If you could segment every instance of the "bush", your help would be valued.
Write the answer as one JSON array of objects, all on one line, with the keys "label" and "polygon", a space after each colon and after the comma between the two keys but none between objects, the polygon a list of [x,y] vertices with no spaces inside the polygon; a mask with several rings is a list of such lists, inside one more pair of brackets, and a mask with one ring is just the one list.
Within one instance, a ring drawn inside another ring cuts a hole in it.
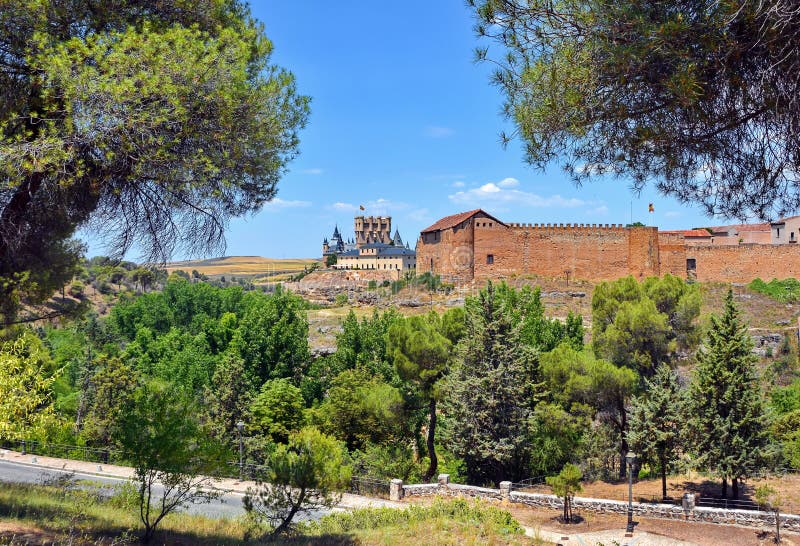
[{"label": "bush", "polygon": [[768,296],[780,302],[790,303],[800,301],[800,281],[793,278],[789,278],[782,280],[772,279],[768,284],[758,277],[747,286],[752,290]]},{"label": "bush", "polygon": [[83,297],[85,290],[85,286],[83,282],[79,281],[74,281],[69,289],[69,293],[72,297],[79,298]]},{"label": "bush", "polygon": [[344,293],[341,293],[336,295],[334,302],[336,306],[346,306],[349,300],[348,295]]}]

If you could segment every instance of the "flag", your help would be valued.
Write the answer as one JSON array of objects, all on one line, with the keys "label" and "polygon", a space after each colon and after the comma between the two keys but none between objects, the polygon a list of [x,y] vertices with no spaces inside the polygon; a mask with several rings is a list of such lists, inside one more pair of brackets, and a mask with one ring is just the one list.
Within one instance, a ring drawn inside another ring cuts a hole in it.
[{"label": "flag", "polygon": [[359,209],[362,211],[366,210],[364,209],[366,208],[362,205],[359,205]]},{"label": "flag", "polygon": [[650,213],[653,213],[654,211],[654,207],[653,203],[649,203],[649,207],[648,208]]}]

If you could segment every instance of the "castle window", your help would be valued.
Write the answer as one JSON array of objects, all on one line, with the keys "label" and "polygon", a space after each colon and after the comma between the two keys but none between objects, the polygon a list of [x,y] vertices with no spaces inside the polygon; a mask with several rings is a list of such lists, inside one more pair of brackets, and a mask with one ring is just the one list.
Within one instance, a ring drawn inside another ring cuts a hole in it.
[{"label": "castle window", "polygon": [[489,222],[489,227],[492,227],[492,222]]},{"label": "castle window", "polygon": [[494,258],[493,254],[488,254],[486,258],[486,263],[490,265],[494,263]]},{"label": "castle window", "polygon": [[776,228],[777,231],[776,238],[780,238],[780,228]]}]

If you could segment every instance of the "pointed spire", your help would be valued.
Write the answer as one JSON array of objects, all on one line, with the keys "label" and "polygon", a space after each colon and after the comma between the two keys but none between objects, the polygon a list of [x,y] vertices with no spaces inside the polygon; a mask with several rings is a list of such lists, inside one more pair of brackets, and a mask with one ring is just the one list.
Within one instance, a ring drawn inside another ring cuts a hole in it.
[{"label": "pointed spire", "polygon": [[399,232],[400,231],[396,229],[392,243],[395,246],[401,247],[403,246],[403,242],[400,236]]},{"label": "pointed spire", "polygon": [[332,239],[340,239],[341,237],[338,228],[338,223],[337,225],[336,223]]}]

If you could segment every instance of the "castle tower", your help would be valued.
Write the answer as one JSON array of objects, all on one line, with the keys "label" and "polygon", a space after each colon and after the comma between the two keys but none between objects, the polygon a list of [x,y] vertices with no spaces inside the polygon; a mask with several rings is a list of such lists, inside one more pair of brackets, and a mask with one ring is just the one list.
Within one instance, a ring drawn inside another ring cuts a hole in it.
[{"label": "castle tower", "polygon": [[356,216],[354,219],[354,229],[356,237],[356,246],[360,248],[369,242],[378,242],[388,244],[392,242],[391,231],[391,216]]}]

